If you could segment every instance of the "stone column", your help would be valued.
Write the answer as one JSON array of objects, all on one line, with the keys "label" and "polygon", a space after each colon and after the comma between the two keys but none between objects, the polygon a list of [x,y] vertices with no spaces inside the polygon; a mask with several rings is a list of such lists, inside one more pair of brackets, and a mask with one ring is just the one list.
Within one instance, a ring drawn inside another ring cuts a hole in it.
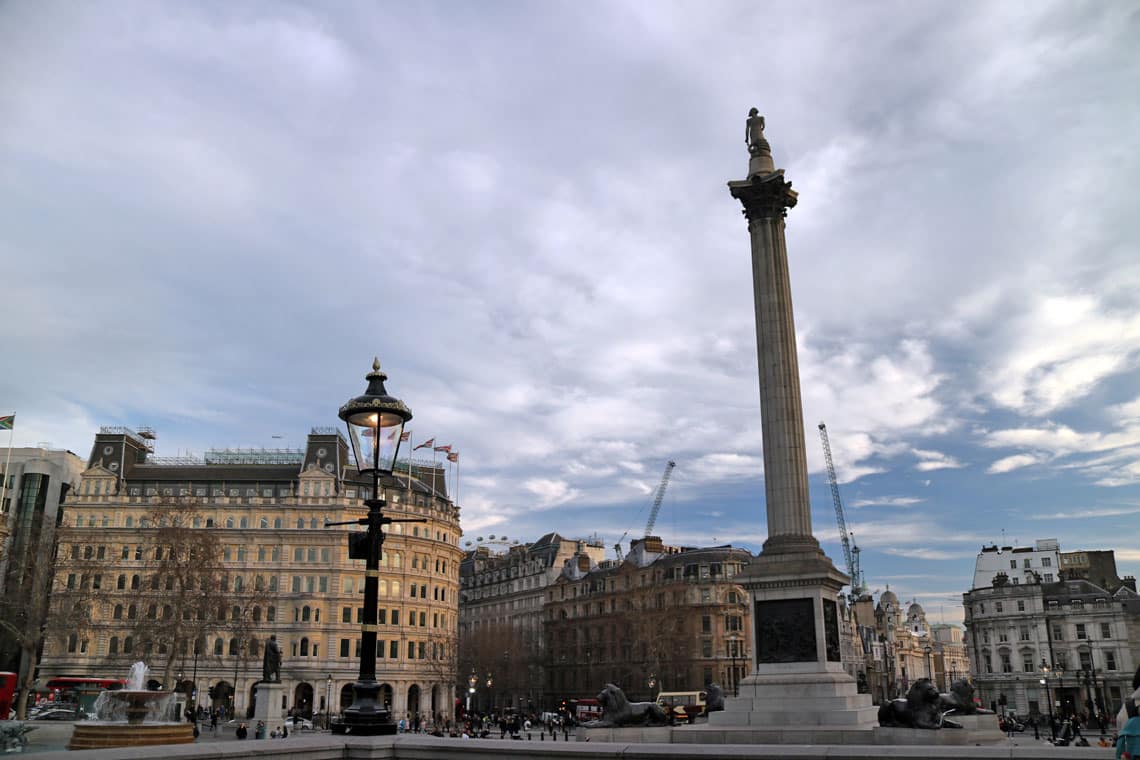
[{"label": "stone column", "polygon": [[763,134],[764,121],[753,108],[747,130],[750,158],[748,179],[728,182],[731,195],[742,203],[750,235],[755,306],[768,537],[757,560],[736,579],[750,592],[753,608],[752,673],[740,683],[739,698],[726,700],[726,710],[709,715],[709,726],[779,727],[782,739],[757,735],[753,739],[781,743],[814,743],[821,738],[840,739],[845,731],[864,731],[874,724],[876,710],[867,695],[858,695],[855,680],[844,671],[841,660],[837,594],[850,579],[831,563],[812,534],[803,419],[794,323],[784,230],[786,210],[797,205],[797,195],[781,170],[775,170],[768,143]]}]

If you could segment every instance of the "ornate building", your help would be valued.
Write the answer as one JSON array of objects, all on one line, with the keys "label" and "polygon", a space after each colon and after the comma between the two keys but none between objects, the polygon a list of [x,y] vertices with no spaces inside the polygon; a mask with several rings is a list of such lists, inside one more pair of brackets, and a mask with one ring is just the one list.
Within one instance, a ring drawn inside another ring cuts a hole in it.
[{"label": "ornate building", "polygon": [[549,669],[548,692],[558,698],[592,696],[608,681],[620,685],[631,700],[650,700],[657,691],[684,691],[704,689],[710,682],[719,682],[730,696],[748,670],[752,626],[748,595],[734,579],[754,558],[749,551],[728,546],[705,548],[666,547],[657,536],[636,540],[623,560],[598,563],[588,554],[579,554],[566,562],[558,579],[548,588],[544,608]]},{"label": "ornate building", "polygon": [[8,625],[0,629],[0,669],[22,673],[35,666],[34,658],[42,637],[53,570],[57,525],[79,482],[84,460],[70,451],[41,448],[0,449],[0,468],[7,464],[7,472],[0,469],[1,492],[0,503],[0,616]]},{"label": "ornate building", "polygon": [[[964,595],[967,631],[966,643],[980,697],[987,706],[1005,704],[1006,708],[1024,714],[1115,713],[1130,687],[1131,678],[1140,659],[1140,596],[1136,594],[1134,578],[1114,579],[1114,592],[1083,579],[1042,582],[1043,574],[1032,573],[1016,585],[1004,572],[993,575],[986,586],[975,588]],[[1022,565],[1025,557],[1003,546],[1001,553]]]},{"label": "ornate building", "polygon": [[543,694],[543,685],[547,680],[547,659],[543,628],[543,609],[547,587],[558,578],[566,561],[576,555],[588,556],[594,564],[604,560],[605,548],[598,540],[568,540],[556,533],[548,533],[532,544],[507,545],[503,537],[476,546],[465,555],[460,570],[460,676],[465,680],[476,674],[477,692],[481,691],[479,703],[530,710],[550,704]]},{"label": "ornate building", "polygon": [[[251,704],[254,683],[260,679],[263,641],[275,634],[283,655],[281,678],[287,687],[282,710],[293,708],[304,714],[348,707],[359,663],[363,562],[348,559],[349,529],[324,523],[364,517],[372,483],[358,482],[344,437],[334,428],[313,428],[303,450],[210,450],[201,458],[155,458],[152,432],[104,427],[99,433],[61,532],[56,587],[60,596],[86,608],[86,622],[65,639],[48,643],[41,672],[44,678],[61,675],[124,676],[133,660],[146,661],[156,682],[195,695],[199,704],[230,707],[242,715]],[[395,522],[387,528],[381,564],[377,679],[383,683],[382,694],[397,716],[410,712],[449,714],[454,694],[460,551],[459,509],[447,498],[442,469],[436,462],[404,462],[383,486],[387,516],[418,522]]]}]

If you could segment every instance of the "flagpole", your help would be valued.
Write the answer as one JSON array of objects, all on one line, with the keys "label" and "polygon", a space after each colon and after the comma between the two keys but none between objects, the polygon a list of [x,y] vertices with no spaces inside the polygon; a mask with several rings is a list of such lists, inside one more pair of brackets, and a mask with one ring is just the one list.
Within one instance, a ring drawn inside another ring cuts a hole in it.
[{"label": "flagpole", "polygon": [[0,510],[3,510],[5,502],[7,487],[7,483],[10,477],[10,461],[11,457],[14,432],[14,419],[15,415],[13,414],[12,426],[9,429],[10,433],[8,450],[6,460],[3,476],[3,481],[0,485]]},{"label": "flagpole", "polygon": [[407,475],[408,475],[406,487],[410,495],[411,491],[412,463],[412,453],[414,450],[413,445],[412,432],[408,431],[409,440],[408,441],[408,461],[407,459],[408,468]]}]

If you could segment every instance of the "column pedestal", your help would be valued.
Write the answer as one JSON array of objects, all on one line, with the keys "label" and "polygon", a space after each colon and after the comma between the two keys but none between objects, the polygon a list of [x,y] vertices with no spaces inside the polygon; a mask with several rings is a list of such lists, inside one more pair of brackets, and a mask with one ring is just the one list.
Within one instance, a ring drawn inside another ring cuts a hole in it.
[{"label": "column pedestal", "polygon": [[254,723],[251,728],[255,727],[258,720],[263,721],[266,728],[266,736],[272,730],[282,725],[284,721],[282,705],[282,698],[285,692],[285,684],[262,681],[257,684],[253,719]]}]

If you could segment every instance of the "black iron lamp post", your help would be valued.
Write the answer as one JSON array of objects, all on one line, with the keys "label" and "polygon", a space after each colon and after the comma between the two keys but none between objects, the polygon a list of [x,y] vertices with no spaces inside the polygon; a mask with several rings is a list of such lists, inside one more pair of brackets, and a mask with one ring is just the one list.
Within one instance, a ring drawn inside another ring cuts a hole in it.
[{"label": "black iron lamp post", "polygon": [[472,709],[472,701],[475,694],[478,682],[478,678],[473,670],[468,679],[467,713],[470,713]]},{"label": "black iron lamp post", "polygon": [[1047,705],[1048,710],[1051,740],[1055,741],[1056,737],[1052,700],[1048,679],[1050,670],[1048,663],[1043,658],[1040,665],[1043,676],[1040,680],[1040,684],[1045,688]]},{"label": "black iron lamp post", "polygon": [[379,564],[384,536],[383,526],[395,521],[383,515],[384,500],[379,481],[381,475],[390,476],[396,460],[405,423],[412,418],[412,413],[402,401],[389,395],[383,385],[387,377],[376,358],[371,372],[366,376],[368,386],[364,394],[350,400],[340,408],[338,415],[346,424],[358,471],[361,476],[371,476],[372,491],[364,503],[368,508],[367,516],[358,520],[336,523],[326,522],[326,526],[356,524],[367,526],[366,532],[349,534],[349,558],[366,560],[364,604],[361,631],[361,657],[358,680],[353,684],[353,704],[345,710],[343,722],[338,724],[342,732],[357,735],[384,735],[397,733],[388,708],[378,700],[380,685],[376,679],[376,655]]},{"label": "black iron lamp post", "polygon": [[931,661],[933,648],[928,643],[923,649],[926,668],[926,678],[932,680],[933,676],[932,671],[932,663]]},{"label": "black iron lamp post", "polygon": [[325,724],[324,729],[329,730],[331,723],[331,691],[333,679],[331,672],[327,677],[326,684],[325,715]]},{"label": "black iron lamp post", "polygon": [[1092,645],[1086,640],[1080,647],[1082,653],[1086,655],[1085,662],[1082,663],[1082,668],[1080,675],[1083,679],[1085,684],[1087,697],[1086,704],[1089,710],[1090,720],[1103,709],[1093,656]]}]

